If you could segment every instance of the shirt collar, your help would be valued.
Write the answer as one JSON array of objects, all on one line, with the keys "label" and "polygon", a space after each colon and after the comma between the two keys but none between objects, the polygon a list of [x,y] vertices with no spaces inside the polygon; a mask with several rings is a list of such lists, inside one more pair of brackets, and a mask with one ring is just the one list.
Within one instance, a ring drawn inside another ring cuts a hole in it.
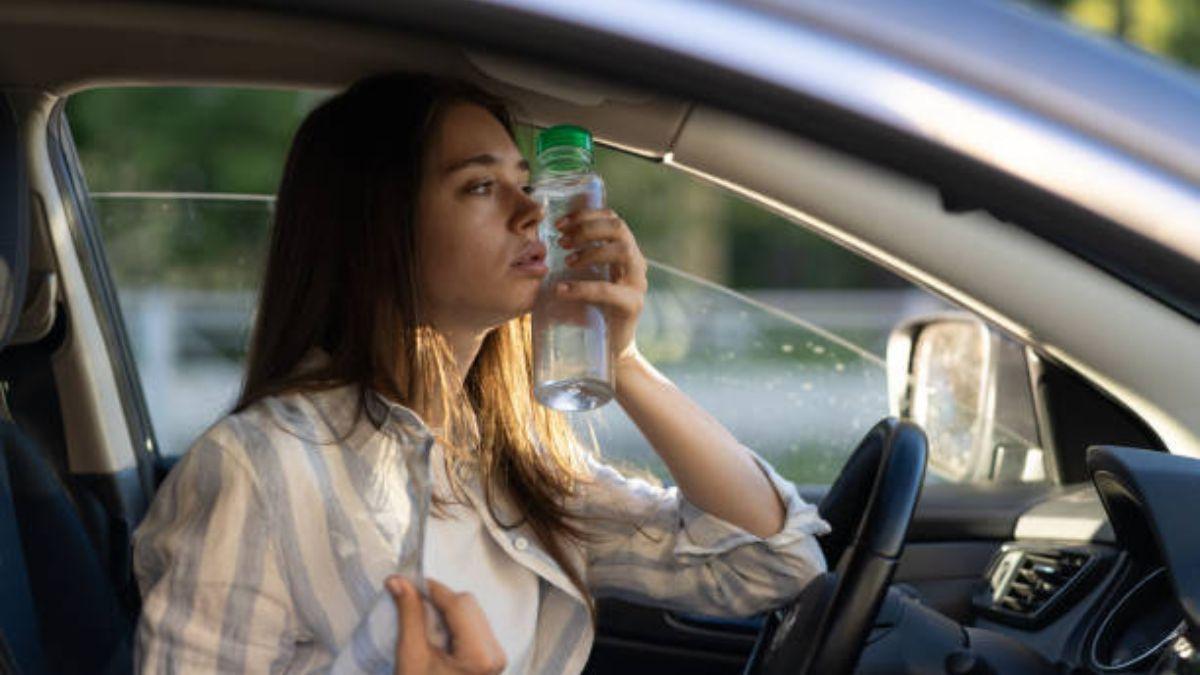
[{"label": "shirt collar", "polygon": [[[563,571],[538,544],[536,535],[527,522],[513,529],[507,529],[522,518],[522,512],[504,490],[498,490],[492,494],[492,510],[487,507],[483,487],[475,473],[459,465],[459,483],[492,536],[513,557],[555,586],[582,602],[582,597]],[[432,436],[428,427],[413,410],[389,399],[374,390],[367,390],[366,403],[374,419],[384,419],[383,430],[394,434],[403,434],[417,441],[424,441]],[[353,419],[357,402],[357,385],[348,385],[304,394],[328,424],[337,423],[332,432],[342,434]],[[301,360],[293,372],[319,367],[329,363],[332,357],[320,347],[313,347]],[[355,448],[378,432],[365,416],[347,442]],[[511,538],[524,538],[529,548],[514,553]]]},{"label": "shirt collar", "polygon": [[[315,408],[325,426],[338,436],[346,435],[352,424],[358,424],[347,437],[347,443],[356,448],[380,430],[395,436],[402,436],[421,441],[433,436],[431,430],[415,411],[388,398],[379,392],[369,388],[365,392],[365,414],[357,418],[360,387],[355,383],[323,389],[285,394],[279,398],[286,399],[291,396],[302,396]],[[328,365],[333,359],[324,349],[315,346],[309,349],[291,371],[292,376]],[[301,419],[302,415],[294,406],[284,405],[281,419],[293,427],[310,425],[312,420]],[[383,421],[377,429],[372,420]]]}]

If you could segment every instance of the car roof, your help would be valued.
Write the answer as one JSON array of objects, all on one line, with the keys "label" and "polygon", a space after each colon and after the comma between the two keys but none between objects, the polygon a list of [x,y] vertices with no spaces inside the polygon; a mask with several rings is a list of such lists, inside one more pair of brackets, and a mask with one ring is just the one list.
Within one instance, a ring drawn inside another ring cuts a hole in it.
[{"label": "car roof", "polygon": [[88,88],[163,84],[337,89],[366,74],[396,69],[422,71],[473,80],[514,102],[519,120],[537,125],[569,118],[593,129],[597,137],[641,155],[662,156],[686,112],[686,102],[576,75],[567,78],[555,71],[481,50],[469,49],[420,34],[411,34],[359,16],[352,22],[319,15],[320,8],[343,9],[339,3],[271,8],[221,4],[149,2],[89,3],[18,1],[0,4],[0,81],[9,87],[36,89],[63,96]]},{"label": "car roof", "polygon": [[1071,24],[1046,10],[1011,0],[1001,1],[959,0],[854,0],[850,2],[826,2],[766,0],[758,4],[794,21],[817,25],[998,96],[1077,129],[1082,130],[1200,185],[1200,78],[1196,73],[1124,43]]},{"label": "car roof", "polygon": [[[485,79],[500,72],[523,84],[540,84],[560,94],[565,78],[548,69],[538,72],[496,62],[491,70],[478,66],[486,56],[423,36],[397,40],[393,26],[413,25],[427,32],[419,19],[422,4],[367,0],[325,0],[251,1],[242,3],[137,1],[83,3],[60,0],[10,0],[0,7],[0,25],[7,39],[0,46],[0,73],[5,83],[62,92],[93,85],[176,82],[243,83],[337,87],[366,72],[401,66]],[[1200,78],[1137,50],[1074,27],[1043,12],[1016,3],[973,0],[765,0],[689,3],[678,0],[636,1],[640,6],[659,5],[665,15],[688,19],[687,4],[763,13],[776,21],[816,27],[987,91],[1096,137],[1200,185]],[[554,0],[509,0],[505,2],[442,1],[443,15],[470,18],[471,12],[504,11],[607,30],[622,29],[622,6],[635,0],[583,3]],[[571,88],[580,100],[620,109],[622,103],[662,98],[572,77]],[[628,130],[634,132],[656,113],[673,122],[681,109],[670,105],[632,120]],[[518,87],[507,93],[521,100],[538,97]],[[531,118],[548,116],[535,100]]]}]

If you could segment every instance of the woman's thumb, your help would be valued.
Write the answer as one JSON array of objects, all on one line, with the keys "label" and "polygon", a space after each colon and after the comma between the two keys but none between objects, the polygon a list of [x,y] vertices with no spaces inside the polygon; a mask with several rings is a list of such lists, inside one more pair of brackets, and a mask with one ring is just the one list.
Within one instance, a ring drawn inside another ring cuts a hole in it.
[{"label": "woman's thumb", "polygon": [[418,669],[429,659],[429,650],[424,622],[424,601],[412,584],[398,575],[392,575],[384,583],[396,603],[398,618],[398,633],[396,645],[396,662],[400,672],[422,672]]}]

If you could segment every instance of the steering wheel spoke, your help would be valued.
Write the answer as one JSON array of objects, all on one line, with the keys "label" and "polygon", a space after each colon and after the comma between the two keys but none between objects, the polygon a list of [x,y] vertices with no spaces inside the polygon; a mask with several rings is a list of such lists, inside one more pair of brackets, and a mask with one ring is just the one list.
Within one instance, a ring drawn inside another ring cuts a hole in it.
[{"label": "steering wheel spoke", "polygon": [[745,671],[749,675],[838,675],[853,672],[903,551],[904,542],[923,484],[927,455],[927,440],[923,431],[913,423],[888,417],[874,426],[856,448],[818,509],[833,529],[821,542],[832,570],[814,578],[794,600],[769,614]]}]

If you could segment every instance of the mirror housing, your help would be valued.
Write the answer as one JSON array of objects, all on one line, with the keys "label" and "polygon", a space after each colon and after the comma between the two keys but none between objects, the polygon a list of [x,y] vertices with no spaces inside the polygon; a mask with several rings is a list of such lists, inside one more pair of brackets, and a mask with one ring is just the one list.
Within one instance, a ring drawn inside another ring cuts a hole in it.
[{"label": "mirror housing", "polygon": [[929,467],[932,475],[951,482],[1034,482],[1047,479],[1045,464],[1048,458],[1041,448],[1031,366],[1035,360],[1024,346],[1001,336],[971,314],[955,312],[926,315],[906,320],[893,329],[887,345],[887,372],[890,414],[919,424],[929,436]]}]

